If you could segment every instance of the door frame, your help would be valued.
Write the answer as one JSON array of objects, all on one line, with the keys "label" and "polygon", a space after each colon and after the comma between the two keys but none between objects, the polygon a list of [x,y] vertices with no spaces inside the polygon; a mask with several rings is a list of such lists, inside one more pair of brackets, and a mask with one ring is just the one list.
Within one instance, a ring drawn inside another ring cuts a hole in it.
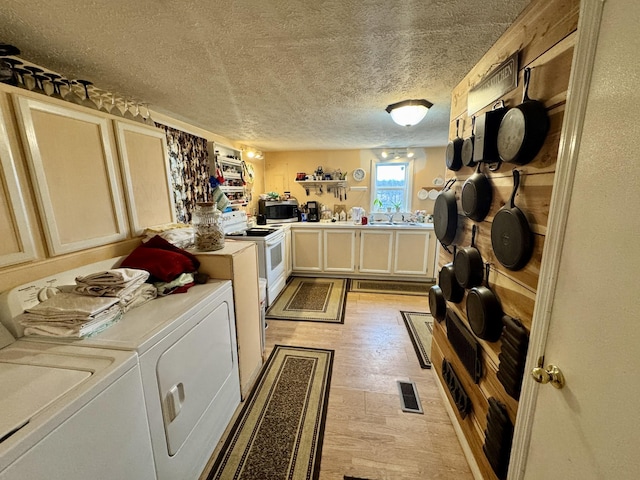
[{"label": "door frame", "polygon": [[605,0],[581,0],[577,32],[577,39],[572,62],[564,119],[562,127],[553,189],[550,204],[548,225],[541,265],[536,302],[534,308],[529,346],[522,389],[516,421],[508,476],[508,480],[519,480],[524,477],[539,386],[528,373],[544,358],[556,287],[562,249],[564,244],[567,222],[573,189],[574,179],[592,75],[599,32]]}]

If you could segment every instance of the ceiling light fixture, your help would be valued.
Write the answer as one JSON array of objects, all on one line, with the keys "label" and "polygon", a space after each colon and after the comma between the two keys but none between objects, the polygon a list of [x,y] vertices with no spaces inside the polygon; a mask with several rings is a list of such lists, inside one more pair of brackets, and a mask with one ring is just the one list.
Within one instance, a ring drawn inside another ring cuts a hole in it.
[{"label": "ceiling light fixture", "polygon": [[425,117],[428,110],[433,104],[423,99],[418,99],[414,100],[407,100],[392,104],[387,107],[386,110],[391,116],[395,123],[402,126],[412,126],[417,124]]}]

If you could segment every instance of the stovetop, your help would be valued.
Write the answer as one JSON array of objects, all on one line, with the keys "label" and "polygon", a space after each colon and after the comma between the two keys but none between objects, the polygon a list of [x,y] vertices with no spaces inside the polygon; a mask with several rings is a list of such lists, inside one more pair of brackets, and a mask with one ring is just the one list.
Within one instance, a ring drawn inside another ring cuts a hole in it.
[{"label": "stovetop", "polygon": [[250,228],[245,231],[241,232],[236,232],[230,233],[225,236],[230,237],[240,237],[244,236],[261,237],[265,237],[274,233],[278,231],[276,229],[260,228]]}]

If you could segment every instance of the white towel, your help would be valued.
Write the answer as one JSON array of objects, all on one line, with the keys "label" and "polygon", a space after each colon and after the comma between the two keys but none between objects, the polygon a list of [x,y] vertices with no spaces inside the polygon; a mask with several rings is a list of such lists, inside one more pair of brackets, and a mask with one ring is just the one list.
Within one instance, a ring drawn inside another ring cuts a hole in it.
[{"label": "white towel", "polygon": [[24,336],[34,335],[79,338],[95,334],[107,328],[119,320],[122,316],[122,307],[117,303],[110,307],[92,316],[73,316],[73,314],[52,316],[25,312],[19,316],[19,322],[24,328]]},{"label": "white towel", "polygon": [[97,314],[118,303],[119,299],[112,297],[93,297],[81,295],[73,293],[62,292],[42,302],[37,305],[26,310],[26,313],[40,316],[59,317],[75,317],[86,318]]},{"label": "white towel", "polygon": [[149,278],[150,273],[144,270],[128,268],[118,268],[94,273],[89,275],[76,277],[76,283],[75,292],[82,295],[94,296],[125,297],[131,294],[142,284]]},{"label": "white towel", "polygon": [[133,308],[138,307],[157,297],[157,289],[154,285],[143,283],[142,285],[138,286],[136,290],[125,296],[120,296],[120,305],[125,313],[126,312]]}]

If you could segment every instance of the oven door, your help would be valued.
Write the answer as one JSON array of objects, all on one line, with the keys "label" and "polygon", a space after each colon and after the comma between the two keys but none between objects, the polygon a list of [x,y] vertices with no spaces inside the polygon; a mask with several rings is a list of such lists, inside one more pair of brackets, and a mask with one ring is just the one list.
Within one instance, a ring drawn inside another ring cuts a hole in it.
[{"label": "oven door", "polygon": [[267,300],[269,306],[284,288],[286,282],[285,269],[284,235],[284,231],[278,231],[277,233],[270,235],[266,238],[264,243],[265,249],[265,271],[267,278]]}]

